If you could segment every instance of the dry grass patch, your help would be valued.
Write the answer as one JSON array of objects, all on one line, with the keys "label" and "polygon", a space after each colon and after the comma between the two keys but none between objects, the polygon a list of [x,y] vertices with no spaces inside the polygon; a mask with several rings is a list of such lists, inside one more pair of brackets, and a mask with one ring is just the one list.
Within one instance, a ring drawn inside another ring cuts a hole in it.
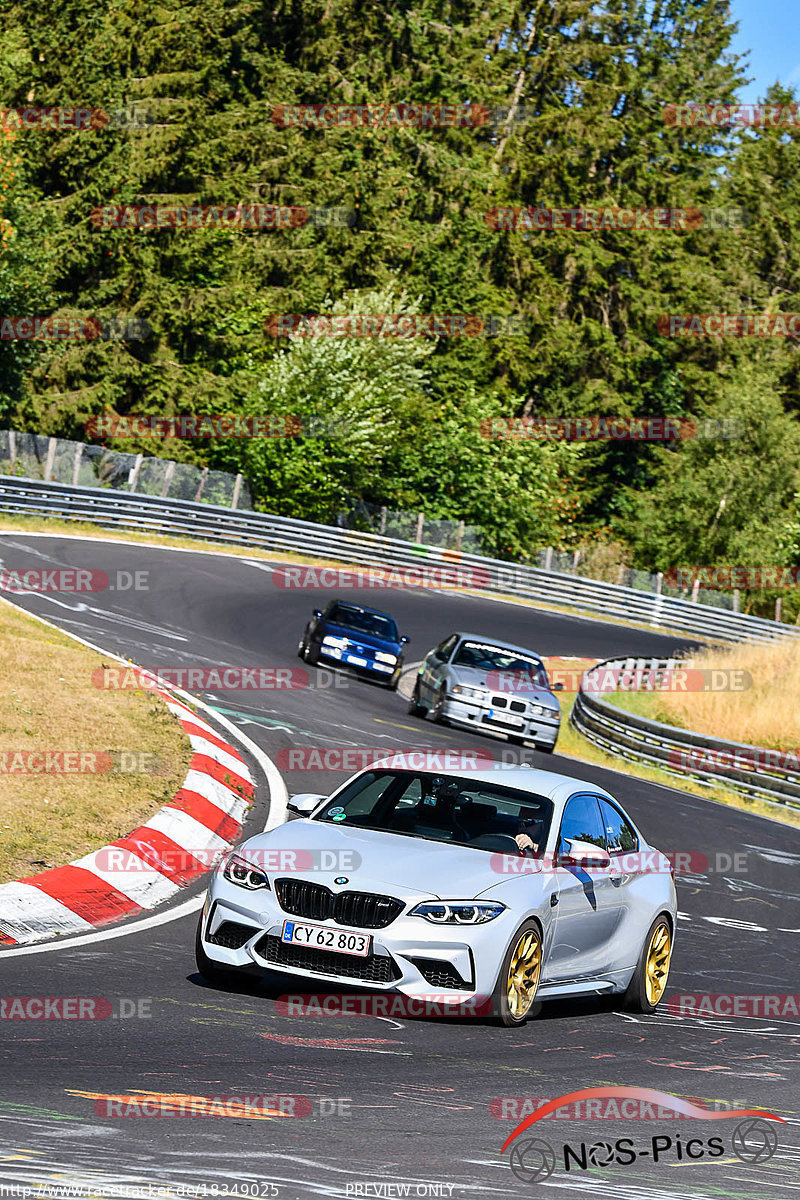
[{"label": "dry grass patch", "polygon": [[629,711],[674,725],[722,738],[771,748],[792,749],[800,746],[800,709],[796,701],[800,691],[800,639],[787,638],[771,645],[743,645],[726,648],[710,648],[693,656],[693,666],[698,669],[728,673],[737,690],[678,692],[618,692],[613,694],[613,702]]},{"label": "dry grass patch", "polygon": [[[92,672],[103,664],[103,657],[31,618],[4,601],[0,605],[0,827],[0,883],[61,865],[130,832],[174,796],[184,781],[192,750],[180,725],[160,699],[146,692],[100,690],[92,685]],[[74,756],[63,761],[71,772],[16,773],[31,754],[40,756],[29,764],[40,770],[48,753]],[[75,774],[76,765],[91,768]]]}]

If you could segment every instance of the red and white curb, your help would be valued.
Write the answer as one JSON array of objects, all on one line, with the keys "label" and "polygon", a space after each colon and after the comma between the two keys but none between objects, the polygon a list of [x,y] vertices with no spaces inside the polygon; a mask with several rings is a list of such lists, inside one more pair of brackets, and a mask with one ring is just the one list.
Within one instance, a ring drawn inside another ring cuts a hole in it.
[{"label": "red and white curb", "polygon": [[[217,853],[230,847],[240,837],[244,817],[254,798],[253,776],[239,753],[193,710],[168,693],[157,691],[183,726],[194,752],[186,779],[172,801],[128,835],[65,866],[54,868],[24,879],[0,885],[0,945],[27,944],[60,935],[80,934],[115,920],[156,908],[206,871]],[[109,869],[115,860],[128,863],[127,869]],[[108,855],[115,848],[123,854]]]}]

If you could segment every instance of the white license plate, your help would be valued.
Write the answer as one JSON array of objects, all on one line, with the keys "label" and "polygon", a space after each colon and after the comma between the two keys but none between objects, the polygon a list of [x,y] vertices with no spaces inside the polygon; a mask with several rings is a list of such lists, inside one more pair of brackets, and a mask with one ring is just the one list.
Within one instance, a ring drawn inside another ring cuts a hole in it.
[{"label": "white license plate", "polygon": [[371,950],[371,936],[344,929],[335,929],[286,920],[283,926],[281,938],[282,942],[308,946],[338,953],[367,957]]},{"label": "white license plate", "polygon": [[517,728],[524,726],[525,722],[523,718],[504,713],[497,713],[493,710],[490,710],[488,715],[491,720],[497,722],[510,725]]},{"label": "white license plate", "polygon": [[367,666],[367,659],[351,654],[346,654],[345,658],[347,662],[354,665],[363,666]]}]

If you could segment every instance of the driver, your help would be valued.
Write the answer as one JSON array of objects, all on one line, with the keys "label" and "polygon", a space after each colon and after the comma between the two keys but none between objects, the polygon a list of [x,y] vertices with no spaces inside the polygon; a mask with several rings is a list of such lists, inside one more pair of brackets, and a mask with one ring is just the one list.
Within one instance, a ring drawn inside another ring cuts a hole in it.
[{"label": "driver", "polygon": [[532,854],[539,853],[544,827],[543,820],[536,818],[521,817],[518,831],[514,839],[522,852],[528,851]]}]

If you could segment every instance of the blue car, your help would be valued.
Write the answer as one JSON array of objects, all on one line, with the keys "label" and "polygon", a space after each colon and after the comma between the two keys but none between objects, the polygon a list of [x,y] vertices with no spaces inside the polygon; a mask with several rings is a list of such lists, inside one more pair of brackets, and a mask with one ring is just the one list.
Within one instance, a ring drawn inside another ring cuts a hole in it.
[{"label": "blue car", "polygon": [[389,614],[335,598],[323,611],[315,609],[299,643],[298,655],[311,666],[323,661],[349,667],[365,677],[380,680],[392,690],[396,689],[404,662],[403,648],[410,638],[400,635],[395,620]]}]

